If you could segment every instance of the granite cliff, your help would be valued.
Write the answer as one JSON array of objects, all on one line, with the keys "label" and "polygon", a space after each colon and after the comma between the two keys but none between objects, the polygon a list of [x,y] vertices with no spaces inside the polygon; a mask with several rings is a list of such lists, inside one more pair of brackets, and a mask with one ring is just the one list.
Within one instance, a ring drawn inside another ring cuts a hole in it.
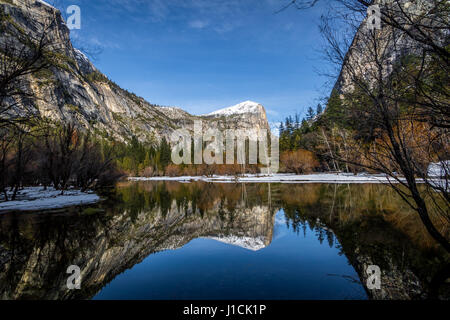
[{"label": "granite cliff", "polygon": [[[41,116],[55,121],[74,122],[93,131],[111,136],[120,141],[126,141],[135,135],[141,142],[158,141],[164,137],[168,138],[174,130],[182,128],[193,130],[193,120],[204,120],[204,126],[226,128],[251,128],[270,129],[263,105],[251,102],[246,102],[240,105],[250,105],[250,108],[228,108],[237,112],[218,113],[202,116],[196,116],[175,107],[161,107],[153,104],[120,87],[99,71],[81,51],[73,47],[70,38],[70,32],[61,15],[60,11],[42,1],[28,0],[0,0],[0,16],[13,25],[18,30],[33,37],[39,37],[46,23],[51,26],[46,31],[53,44],[49,53],[56,57],[57,63],[46,69],[22,79],[27,90],[33,98],[20,101],[20,108],[32,109]],[[1,34],[0,44],[5,42],[6,34]]]}]

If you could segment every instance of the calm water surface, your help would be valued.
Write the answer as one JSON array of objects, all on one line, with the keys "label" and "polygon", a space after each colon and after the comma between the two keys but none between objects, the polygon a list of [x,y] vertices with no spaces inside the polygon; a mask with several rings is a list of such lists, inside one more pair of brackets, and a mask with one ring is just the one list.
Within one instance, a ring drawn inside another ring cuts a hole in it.
[{"label": "calm water surface", "polygon": [[[164,251],[149,256],[141,263],[117,277],[94,298],[101,299],[219,299],[366,299],[366,294],[359,281],[357,274],[348,262],[345,256],[340,255],[339,244],[330,233],[325,241],[318,241],[318,230],[309,230],[299,233],[288,227],[283,212],[279,212],[275,217],[272,242],[263,248],[252,248],[253,243],[244,248],[237,244],[231,244],[216,240],[201,238],[193,240],[180,249]],[[358,282],[348,281],[348,278],[358,279]]]},{"label": "calm water surface", "polygon": [[[449,259],[430,238],[413,212],[401,202],[387,185],[286,184],[227,184],[160,182],[132,182],[119,184],[102,203],[92,206],[37,213],[9,213],[0,215],[0,298],[5,299],[316,299],[421,298],[432,273]],[[366,267],[373,264],[379,265],[383,273],[383,290],[373,291],[366,288]],[[68,290],[66,268],[77,264],[82,270],[81,290]]]}]

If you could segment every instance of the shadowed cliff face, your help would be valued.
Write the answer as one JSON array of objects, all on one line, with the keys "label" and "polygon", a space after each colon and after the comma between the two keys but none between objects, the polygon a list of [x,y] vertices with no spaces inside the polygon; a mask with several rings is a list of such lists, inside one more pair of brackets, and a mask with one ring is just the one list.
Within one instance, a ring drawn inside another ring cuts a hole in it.
[{"label": "shadowed cliff face", "polygon": [[[421,225],[388,187],[379,185],[356,186],[334,185],[270,185],[252,184],[246,185],[198,183],[184,184],[172,182],[121,183],[103,204],[87,208],[75,208],[45,213],[11,213],[0,216],[0,298],[5,299],[84,299],[93,297],[108,283],[127,269],[131,268],[156,252],[179,249],[195,238],[207,238],[254,251],[260,250],[270,245],[273,240],[275,213],[283,210],[288,227],[299,234],[308,229],[316,234],[317,240],[339,248],[359,275],[361,283],[365,286],[368,275],[364,272],[369,264],[379,265],[382,272],[382,290],[367,290],[368,296],[374,299],[406,299],[425,298],[430,277],[449,259],[430,239]],[[66,283],[68,276],[66,270],[69,265],[78,265],[82,271],[82,290],[67,290]]]}]

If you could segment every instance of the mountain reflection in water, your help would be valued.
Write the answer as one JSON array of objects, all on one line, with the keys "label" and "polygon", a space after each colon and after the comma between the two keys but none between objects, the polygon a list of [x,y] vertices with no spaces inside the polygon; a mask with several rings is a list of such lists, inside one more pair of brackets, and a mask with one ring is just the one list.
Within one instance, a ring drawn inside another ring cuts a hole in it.
[{"label": "mountain reflection in water", "polygon": [[[450,258],[431,239],[414,212],[385,185],[279,184],[227,184],[160,182],[131,182],[119,184],[107,200],[97,205],[36,213],[9,213],[0,215],[0,299],[131,299],[416,299],[425,298],[431,277]],[[382,272],[382,290],[369,290],[365,288],[367,277],[366,270],[369,265],[379,265]],[[82,270],[81,290],[68,290],[66,268],[77,264]]]}]

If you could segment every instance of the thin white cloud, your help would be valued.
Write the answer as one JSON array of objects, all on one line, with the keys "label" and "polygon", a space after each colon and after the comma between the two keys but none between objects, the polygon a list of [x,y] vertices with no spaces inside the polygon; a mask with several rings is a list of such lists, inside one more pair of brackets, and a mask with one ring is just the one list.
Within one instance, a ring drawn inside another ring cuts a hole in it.
[{"label": "thin white cloud", "polygon": [[271,116],[275,116],[273,117],[279,116],[279,113],[276,111],[270,109],[266,109],[266,113]]},{"label": "thin white cloud", "polygon": [[153,0],[148,2],[149,16],[155,21],[161,21],[166,20],[170,12],[169,4],[167,3],[171,1],[157,0]]},{"label": "thin white cloud", "polygon": [[189,27],[190,27],[194,29],[202,29],[206,28],[209,24],[209,22],[208,21],[198,20],[194,20],[189,22]]},{"label": "thin white cloud", "polygon": [[178,22],[188,26],[189,28],[202,29],[209,27],[214,31],[218,33],[226,33],[234,30],[240,26],[244,25],[244,23],[255,9],[257,7],[262,5],[260,0],[190,0],[109,0],[107,7],[112,12],[119,14],[126,14],[128,18],[134,19],[141,24],[144,21],[155,23]]}]

